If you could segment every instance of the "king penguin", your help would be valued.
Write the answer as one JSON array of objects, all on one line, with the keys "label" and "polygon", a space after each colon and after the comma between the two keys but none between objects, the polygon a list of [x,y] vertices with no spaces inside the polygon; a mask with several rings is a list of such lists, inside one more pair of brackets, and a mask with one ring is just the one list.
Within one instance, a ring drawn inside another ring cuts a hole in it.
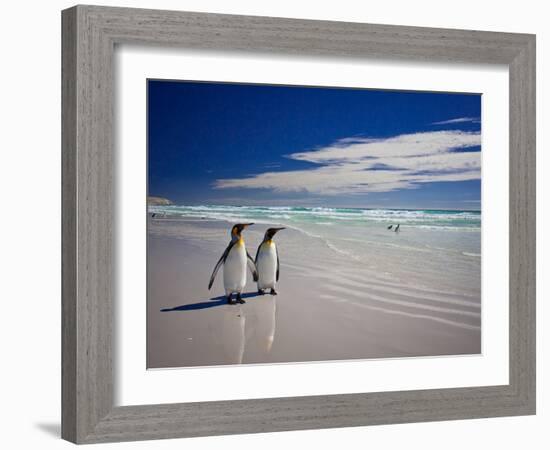
[{"label": "king penguin", "polygon": [[281,227],[279,228],[269,228],[266,232],[263,241],[258,247],[255,259],[258,275],[257,285],[259,294],[263,295],[265,289],[269,288],[271,289],[270,294],[276,296],[275,285],[279,278],[279,260],[277,248],[273,238],[276,233],[285,227]]},{"label": "king penguin", "polygon": [[[237,224],[232,227],[231,232],[231,241],[217,263],[214,269],[209,282],[208,288],[209,290],[212,286],[219,268],[224,265],[223,273],[225,294],[226,295],[228,304],[245,303],[241,296],[241,293],[246,283],[247,265],[253,275],[254,282],[258,280],[258,277],[255,264],[246,249],[244,241],[241,234],[244,229],[254,223]],[[236,293],[236,301],[232,300],[232,293]]]}]

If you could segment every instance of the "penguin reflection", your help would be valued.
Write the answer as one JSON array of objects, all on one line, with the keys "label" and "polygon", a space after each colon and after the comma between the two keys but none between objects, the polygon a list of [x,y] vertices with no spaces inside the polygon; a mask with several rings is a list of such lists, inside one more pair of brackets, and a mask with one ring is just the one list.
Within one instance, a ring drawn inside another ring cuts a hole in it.
[{"label": "penguin reflection", "polygon": [[259,362],[267,362],[274,340],[276,329],[276,297],[269,297],[258,298],[251,306],[224,308],[220,330],[221,339],[217,342],[222,348],[226,363],[233,364],[240,364],[247,359]]},{"label": "penguin reflection", "polygon": [[218,343],[222,350],[225,358],[225,362],[231,364],[242,364],[245,348],[245,338],[246,316],[242,313],[242,309],[240,306],[237,310],[233,308],[224,309],[221,318],[221,327],[219,328],[220,336]]},{"label": "penguin reflection", "polygon": [[265,297],[255,302],[256,308],[246,311],[247,319],[245,334],[246,336],[246,346],[247,354],[251,356],[253,360],[261,361],[269,355],[274,341],[276,326],[276,297]]}]

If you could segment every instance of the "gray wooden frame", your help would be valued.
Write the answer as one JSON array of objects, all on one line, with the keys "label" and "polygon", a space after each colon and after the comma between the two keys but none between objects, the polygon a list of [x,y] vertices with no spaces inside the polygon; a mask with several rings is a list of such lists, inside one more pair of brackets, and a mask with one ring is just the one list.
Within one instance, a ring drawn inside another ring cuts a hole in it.
[{"label": "gray wooden frame", "polygon": [[[88,6],[76,6],[62,12],[62,211],[62,438],[78,443],[86,443],[262,432],[531,414],[535,414],[535,39],[534,35],[320,21]],[[372,57],[424,61],[505,64],[509,67],[510,95],[510,177],[509,384],[497,386],[211,402],[114,407],[112,358],[114,297],[113,228],[113,51],[117,43],[134,43],[202,49],[230,50],[353,58]]]}]

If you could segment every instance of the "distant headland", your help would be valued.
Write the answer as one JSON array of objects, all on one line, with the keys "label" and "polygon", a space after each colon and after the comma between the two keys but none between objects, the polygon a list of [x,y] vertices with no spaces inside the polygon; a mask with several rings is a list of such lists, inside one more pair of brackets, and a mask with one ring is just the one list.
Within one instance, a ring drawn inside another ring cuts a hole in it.
[{"label": "distant headland", "polygon": [[172,205],[173,203],[172,201],[166,198],[154,196],[148,196],[147,200],[147,204],[153,206],[161,206]]}]

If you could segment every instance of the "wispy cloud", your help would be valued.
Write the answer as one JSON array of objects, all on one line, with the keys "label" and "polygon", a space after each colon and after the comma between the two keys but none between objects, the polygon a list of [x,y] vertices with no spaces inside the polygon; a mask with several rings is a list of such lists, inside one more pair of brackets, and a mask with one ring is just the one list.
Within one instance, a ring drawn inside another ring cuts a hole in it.
[{"label": "wispy cloud", "polygon": [[268,163],[263,166],[265,168],[277,168],[281,167],[281,164],[279,163]]},{"label": "wispy cloud", "polygon": [[327,147],[288,155],[290,159],[312,163],[316,166],[309,169],[262,173],[245,178],[219,179],[214,183],[214,187],[220,189],[240,188],[255,189],[268,189],[278,192],[301,192],[322,195],[353,194],[375,192],[388,192],[403,189],[416,189],[424,183],[432,182],[473,180],[480,178],[480,151],[464,152],[460,150],[481,146],[480,133],[455,130],[442,131],[407,134],[382,139],[360,138],[348,138],[340,140]]},{"label": "wispy cloud", "polygon": [[442,121],[434,122],[433,121],[432,125],[446,125],[450,124],[467,123],[480,123],[480,118],[470,117],[459,117],[461,118],[456,118]]}]

